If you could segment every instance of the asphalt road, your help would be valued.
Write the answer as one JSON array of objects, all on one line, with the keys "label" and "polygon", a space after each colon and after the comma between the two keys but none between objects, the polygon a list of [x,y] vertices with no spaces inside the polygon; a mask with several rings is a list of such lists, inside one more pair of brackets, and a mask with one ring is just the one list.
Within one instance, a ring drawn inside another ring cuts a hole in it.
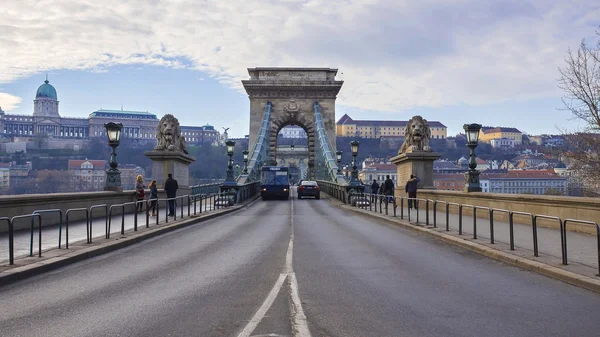
[{"label": "asphalt road", "polygon": [[600,298],[597,294],[506,265],[410,232],[342,211],[324,200],[303,199],[290,201],[259,201],[239,212],[176,231],[136,245],[17,283],[0,288],[0,336],[239,336],[308,336],[303,327],[304,322],[313,336],[598,336],[600,322],[597,318]]}]

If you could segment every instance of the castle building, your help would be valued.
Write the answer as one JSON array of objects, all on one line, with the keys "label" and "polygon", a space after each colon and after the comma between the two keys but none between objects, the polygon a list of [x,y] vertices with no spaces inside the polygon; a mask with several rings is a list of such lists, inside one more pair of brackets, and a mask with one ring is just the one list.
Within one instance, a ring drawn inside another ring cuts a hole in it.
[{"label": "castle building", "polygon": [[494,143],[497,145],[502,144],[502,140],[506,140],[510,139],[514,142],[512,146],[522,144],[522,140],[523,136],[522,132],[515,128],[509,127],[493,127],[485,126],[481,128],[479,138],[479,142],[488,143],[492,143],[493,140],[501,140]]},{"label": "castle building", "polygon": [[[345,113],[336,123],[336,136],[341,137],[351,137],[374,138],[388,137],[389,136],[404,137],[404,131],[409,121],[391,121],[369,120],[354,120]],[[428,124],[431,131],[431,139],[446,139],[447,135],[447,127],[438,121],[427,121]]]},{"label": "castle building", "polygon": [[[0,108],[0,137],[43,137],[63,139],[88,139],[100,137],[106,138],[104,124],[110,121],[123,124],[122,137],[132,139],[139,142],[155,141],[156,128],[160,119],[154,114],[148,112],[100,109],[89,114],[88,118],[61,117],[59,113],[59,103],[56,89],[50,83],[47,78],[38,89],[34,101],[34,108],[33,115],[7,114]],[[211,144],[220,141],[220,133],[212,126],[207,124],[203,126],[180,126],[181,131],[188,145]]]}]

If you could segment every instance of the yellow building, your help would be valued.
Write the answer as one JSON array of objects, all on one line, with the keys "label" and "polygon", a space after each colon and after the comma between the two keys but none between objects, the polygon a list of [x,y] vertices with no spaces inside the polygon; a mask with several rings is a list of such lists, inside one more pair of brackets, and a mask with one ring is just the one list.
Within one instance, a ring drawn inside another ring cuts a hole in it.
[{"label": "yellow building", "polygon": [[[354,120],[346,114],[336,122],[336,136],[341,137],[352,137],[373,138],[388,137],[392,136],[400,137],[404,137],[404,131],[408,121],[389,121],[367,120]],[[432,139],[446,139],[447,135],[447,127],[438,121],[427,121],[428,124],[431,130]]]},{"label": "yellow building", "polygon": [[505,127],[482,127],[480,131],[479,141],[485,143],[490,143],[494,139],[501,139],[503,138],[508,139],[512,139],[515,141],[515,145],[519,145],[522,144],[522,132],[515,128]]}]

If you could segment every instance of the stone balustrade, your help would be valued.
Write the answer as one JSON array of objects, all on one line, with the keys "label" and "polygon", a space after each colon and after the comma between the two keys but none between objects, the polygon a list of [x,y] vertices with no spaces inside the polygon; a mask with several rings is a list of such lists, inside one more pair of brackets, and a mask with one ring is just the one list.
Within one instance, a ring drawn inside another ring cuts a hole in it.
[{"label": "stone balustrade", "polygon": [[[594,198],[576,197],[528,195],[521,194],[469,193],[458,191],[449,191],[424,189],[418,190],[417,198],[435,200],[467,205],[477,206],[551,216],[559,217],[563,220],[568,219],[575,219],[600,223],[600,200]],[[596,226],[590,225],[573,223],[568,225],[567,230],[572,231],[596,234]],[[559,228],[559,221],[546,219],[537,219],[538,226],[553,228]],[[494,220],[503,221],[508,221],[508,215],[504,212],[494,212]],[[530,219],[516,214],[514,220],[525,224],[530,223]],[[481,210],[477,210],[477,217],[489,219],[489,213]],[[473,211],[471,207],[463,207],[463,215],[472,215]],[[396,188],[395,196],[404,196],[404,188]],[[452,205],[449,209],[449,213],[458,213],[458,207]],[[443,211],[446,205],[438,204],[437,211]]]}]

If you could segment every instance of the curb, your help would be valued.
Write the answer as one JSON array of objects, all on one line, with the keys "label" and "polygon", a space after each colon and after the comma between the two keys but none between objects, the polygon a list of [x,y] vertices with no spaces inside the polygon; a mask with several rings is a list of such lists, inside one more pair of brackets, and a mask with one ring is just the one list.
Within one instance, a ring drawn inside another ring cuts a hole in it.
[{"label": "curb", "polygon": [[380,214],[376,214],[342,204],[337,204],[337,206],[351,211],[361,215],[376,218],[391,225],[403,227],[407,229],[445,242],[471,251],[498,261],[504,262],[523,269],[531,271],[589,290],[600,293],[600,279],[596,279],[588,276],[582,275],[543,263],[518,256],[485,246],[465,239],[461,239],[450,235],[426,228],[413,225],[401,219],[390,218]]},{"label": "curb", "polygon": [[39,262],[13,268],[1,273],[0,278],[0,287],[19,281],[78,262],[108,253],[173,231],[190,226],[228,214],[238,211],[250,205],[259,198],[255,198],[245,203],[212,213],[189,218],[177,223],[169,224],[164,224],[160,227],[156,227],[152,230],[128,237],[106,243],[101,246],[92,246],[68,253],[64,255],[47,259]]}]

